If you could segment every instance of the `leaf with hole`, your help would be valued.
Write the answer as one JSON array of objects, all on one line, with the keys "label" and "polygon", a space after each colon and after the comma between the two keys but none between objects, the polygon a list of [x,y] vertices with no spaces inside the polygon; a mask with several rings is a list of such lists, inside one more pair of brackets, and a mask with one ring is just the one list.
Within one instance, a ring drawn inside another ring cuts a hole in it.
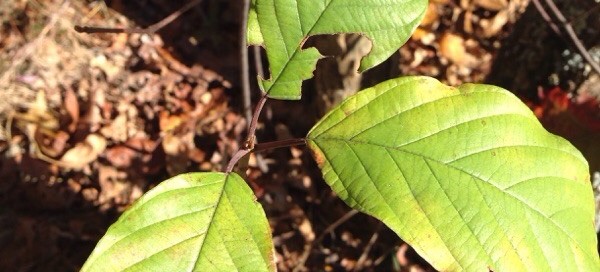
[{"label": "leaf with hole", "polygon": [[81,271],[218,271],[275,271],[274,259],[270,228],[262,207],[255,200],[255,196],[243,179],[236,174],[214,173],[192,173],[178,176],[164,182],[144,195],[113,224],[98,244]]},{"label": "leaf with hole", "polygon": [[250,14],[248,26],[248,40],[252,43],[262,43],[265,48],[271,74],[271,80],[259,79],[261,89],[268,94],[270,98],[296,100],[300,99],[302,81],[311,77],[317,61],[321,56],[316,48],[301,49],[308,36],[323,34],[352,33],[360,33],[367,36],[372,44],[372,48],[368,55],[362,59],[359,70],[364,71],[382,62],[395,52],[407,40],[422,18],[426,9],[427,1],[423,0],[339,0],[311,1],[289,0],[255,0]]},{"label": "leaf with hole", "polygon": [[324,175],[325,180],[348,205],[383,221],[437,269],[444,271],[600,271],[596,237],[593,226],[594,206],[587,162],[569,142],[546,131],[533,114],[517,97],[500,88],[486,85],[466,84],[457,88],[445,86],[434,79],[425,77],[406,77],[387,81],[354,95],[329,113],[308,133],[307,142]]}]

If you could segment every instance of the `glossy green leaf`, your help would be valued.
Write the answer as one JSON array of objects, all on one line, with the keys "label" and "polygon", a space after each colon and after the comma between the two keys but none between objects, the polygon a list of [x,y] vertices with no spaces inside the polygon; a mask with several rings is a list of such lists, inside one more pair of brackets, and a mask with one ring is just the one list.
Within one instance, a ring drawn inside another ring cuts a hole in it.
[{"label": "glossy green leaf", "polygon": [[177,176],[162,183],[144,195],[113,224],[98,244],[81,271],[275,271],[273,248],[269,225],[261,205],[255,201],[255,196],[243,179],[236,174],[214,173],[194,173]]},{"label": "glossy green leaf", "polygon": [[309,133],[307,141],[322,171],[326,181],[348,205],[382,220],[436,268],[445,271],[600,271],[596,237],[593,226],[594,206],[587,162],[569,142],[546,131],[527,107],[508,91],[489,85],[466,84],[457,88],[445,86],[434,79],[425,77],[406,77],[388,81],[363,91],[348,99],[323,118]]},{"label": "glossy green leaf", "polygon": [[[366,35],[372,43],[372,48],[369,54],[362,59],[359,70],[364,71],[382,62],[398,49],[407,40],[422,18],[428,2],[424,0],[337,0],[311,1],[289,0],[256,0],[255,7],[257,19],[249,18],[249,30],[254,31],[259,30],[264,42],[272,78],[268,80],[259,79],[261,88],[270,98],[295,100],[300,99],[302,81],[311,77],[317,61],[321,56],[316,48],[301,49],[308,36],[320,34],[359,33]],[[258,34],[249,33],[249,41],[254,42],[261,40]],[[254,22],[258,20],[258,27]]]}]

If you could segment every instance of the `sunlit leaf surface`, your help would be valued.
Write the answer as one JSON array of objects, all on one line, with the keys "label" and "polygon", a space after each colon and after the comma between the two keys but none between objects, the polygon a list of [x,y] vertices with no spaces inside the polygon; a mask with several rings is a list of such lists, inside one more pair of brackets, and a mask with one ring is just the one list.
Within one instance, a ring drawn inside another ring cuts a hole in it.
[{"label": "sunlit leaf surface", "polygon": [[326,181],[348,205],[382,220],[436,268],[445,271],[600,271],[596,235],[593,228],[594,206],[587,162],[569,142],[546,131],[528,108],[509,92],[495,86],[467,84],[454,89],[428,77],[406,77],[388,81],[363,91],[348,99],[322,119],[308,134],[307,141],[322,171]]},{"label": "sunlit leaf surface", "polygon": [[192,173],[178,176],[164,182],[144,195],[111,226],[83,267],[82,271],[271,271],[275,270],[270,228],[261,205],[256,202],[253,192],[237,174],[213,173]]},{"label": "sunlit leaf surface", "polygon": [[268,94],[270,98],[295,100],[300,99],[302,81],[311,77],[317,61],[321,56],[316,48],[310,48],[302,49],[302,45],[309,36],[321,34],[354,33],[360,33],[366,35],[372,43],[372,48],[370,53],[362,59],[359,70],[364,71],[382,62],[397,50],[409,37],[420,21],[424,13],[428,2],[424,0],[334,0],[314,1],[292,0],[255,0],[249,17],[248,28],[248,39],[251,44],[261,44],[265,47],[271,75],[271,79],[260,80],[261,89]]}]

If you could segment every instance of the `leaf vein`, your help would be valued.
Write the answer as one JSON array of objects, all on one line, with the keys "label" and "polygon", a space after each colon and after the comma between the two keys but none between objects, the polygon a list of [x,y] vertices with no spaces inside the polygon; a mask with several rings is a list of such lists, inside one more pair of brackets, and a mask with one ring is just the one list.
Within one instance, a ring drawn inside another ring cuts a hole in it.
[{"label": "leaf vein", "polygon": [[[422,206],[411,187],[400,165],[392,155],[390,151],[388,149],[384,149],[388,155],[397,167],[405,182],[408,188],[410,193],[418,208],[422,213],[427,220],[430,226],[432,226],[440,240],[443,240],[439,232],[425,212]],[[446,243],[444,243],[444,245],[448,250],[455,260],[457,260],[459,256],[454,255],[454,251],[450,249]],[[456,264],[462,269],[460,270],[464,270],[464,269],[460,263],[456,262]],[[412,240],[416,241],[414,235]]]},{"label": "leaf vein", "polygon": [[[213,222],[214,217],[224,194],[225,188],[225,187],[230,176],[231,175],[227,174],[224,177],[223,184],[222,188],[217,199],[215,206],[215,208],[212,213],[208,222],[210,222],[206,230],[206,234],[204,235],[208,236],[212,226],[214,225]],[[204,247],[205,243],[205,239],[204,239],[198,251],[195,264],[194,265],[194,269],[192,270],[196,270],[200,256]]]},{"label": "leaf vein", "polygon": [[[529,210],[534,211],[536,215],[540,216],[544,220],[550,222],[552,226],[559,230],[572,242],[576,242],[576,240],[570,235],[568,231],[564,229],[557,223],[552,219],[544,216],[544,214],[519,197],[508,192],[503,190],[494,183],[491,182],[471,173],[464,169],[451,165],[445,163],[430,157],[426,156],[422,154],[412,152],[407,150],[384,146],[379,144],[369,143],[365,142],[353,141],[353,143],[358,144],[372,145],[373,146],[387,149],[391,149],[403,152],[419,157],[427,159],[442,164],[473,177],[477,180],[486,183],[491,184],[493,189],[494,188],[501,193],[505,194],[526,206]],[[330,140],[338,141],[342,141],[349,145],[350,141],[346,139],[338,138],[331,137]],[[563,152],[568,153],[559,149],[547,147],[537,146],[535,147],[547,148]],[[593,260],[589,253],[584,251],[588,259]],[[319,139],[325,139],[324,137]]]},{"label": "leaf vein", "polygon": [[483,251],[486,251],[484,246],[482,242],[478,239],[478,237],[467,221],[459,210],[454,204],[454,203],[450,198],[446,192],[442,187],[440,180],[433,170],[429,162],[424,158],[421,159],[425,162],[429,171],[438,184],[442,192],[452,207],[457,213],[460,218],[471,234],[475,239],[478,243],[480,247]]}]

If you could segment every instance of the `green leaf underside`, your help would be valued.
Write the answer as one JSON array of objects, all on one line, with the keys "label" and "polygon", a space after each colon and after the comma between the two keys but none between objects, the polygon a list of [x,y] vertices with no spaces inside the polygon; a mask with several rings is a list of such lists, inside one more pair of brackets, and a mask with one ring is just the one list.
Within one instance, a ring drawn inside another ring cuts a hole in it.
[{"label": "green leaf underside", "polygon": [[264,42],[260,29],[258,22],[257,14],[256,9],[256,0],[252,0],[250,4],[248,17],[247,32],[247,41],[248,45],[262,45]]},{"label": "green leaf underside", "polygon": [[587,163],[580,153],[568,142],[547,132],[528,108],[509,92],[494,86],[469,84],[455,88],[446,86],[434,79],[425,77],[406,77],[388,81],[363,91],[345,101],[326,116],[308,133],[307,142],[324,175],[325,180],[348,205],[383,221],[438,270],[497,271],[600,271],[596,238],[593,226],[594,206]]},{"label": "green leaf underside", "polygon": [[241,177],[236,174],[214,173],[194,173],[177,176],[162,183],[144,195],[113,224],[91,254],[81,271],[267,271],[274,271],[273,248],[268,222],[260,204],[256,202],[254,194]]},{"label": "green leaf underside", "polygon": [[[266,51],[272,78],[268,80],[259,79],[261,88],[265,92],[272,98],[294,100],[300,99],[302,81],[311,77],[318,59],[322,57],[316,48],[302,49],[302,45],[308,36],[322,34],[359,33],[366,35],[372,43],[372,48],[370,53],[361,60],[359,71],[364,71],[382,62],[395,52],[407,40],[422,18],[428,2],[424,0],[334,0],[310,1],[288,0],[255,0],[256,20],[250,15],[248,39],[252,44],[262,41]],[[261,35],[256,34],[257,29]]]}]

